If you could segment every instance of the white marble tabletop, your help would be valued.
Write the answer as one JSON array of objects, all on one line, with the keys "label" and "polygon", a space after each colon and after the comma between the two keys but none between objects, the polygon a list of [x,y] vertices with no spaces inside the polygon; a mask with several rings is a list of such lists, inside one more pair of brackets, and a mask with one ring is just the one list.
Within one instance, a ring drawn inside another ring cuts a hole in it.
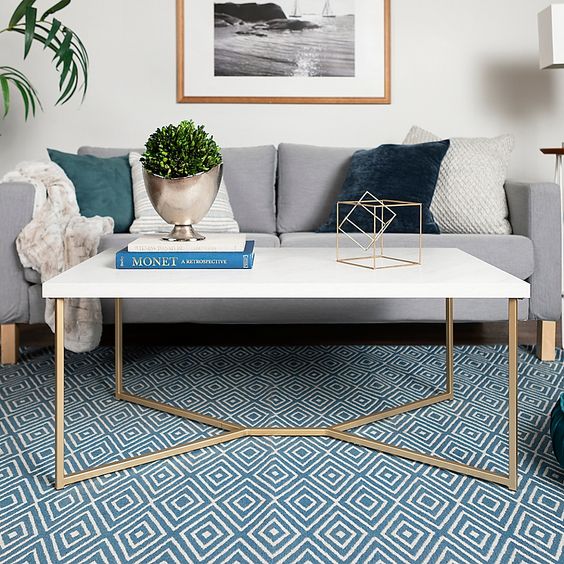
[{"label": "white marble tabletop", "polygon": [[[43,284],[43,297],[52,298],[92,297],[111,298],[344,298],[528,298],[530,294],[529,284],[460,250],[432,248],[423,249],[423,265],[377,270],[366,269],[336,262],[334,248],[256,248],[254,268],[249,270],[117,270],[114,265],[116,249],[105,251]],[[413,259],[414,249],[393,249],[394,255]]]}]

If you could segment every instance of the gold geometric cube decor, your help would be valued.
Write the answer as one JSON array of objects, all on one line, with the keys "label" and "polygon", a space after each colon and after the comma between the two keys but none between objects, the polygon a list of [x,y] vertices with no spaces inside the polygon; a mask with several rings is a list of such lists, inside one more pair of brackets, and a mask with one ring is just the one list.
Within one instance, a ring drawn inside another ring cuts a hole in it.
[{"label": "gold geometric cube decor", "polygon": [[[336,261],[342,263],[374,270],[418,265],[422,264],[422,204],[395,200],[380,200],[367,191],[363,195],[359,201],[337,201]],[[384,240],[384,235],[386,231],[400,213],[407,207],[419,209],[419,239],[418,249],[414,249],[414,259],[404,257],[395,256],[385,251]],[[347,247],[342,247],[339,242],[341,233],[350,239],[364,254],[360,256],[345,256]],[[360,214],[368,214],[372,230],[366,230],[359,226]],[[344,229],[349,226],[356,230],[351,233]]]}]

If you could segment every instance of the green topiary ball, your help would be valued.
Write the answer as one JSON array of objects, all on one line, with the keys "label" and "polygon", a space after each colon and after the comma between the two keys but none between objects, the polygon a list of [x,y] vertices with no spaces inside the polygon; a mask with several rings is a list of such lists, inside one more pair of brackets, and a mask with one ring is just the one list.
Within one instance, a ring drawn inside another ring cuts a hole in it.
[{"label": "green topiary ball", "polygon": [[176,178],[190,176],[209,171],[222,162],[220,148],[211,136],[204,130],[203,126],[196,126],[192,120],[185,120],[176,125],[169,125],[158,129],[150,136],[145,145],[145,151],[140,160],[147,172],[166,178]]}]

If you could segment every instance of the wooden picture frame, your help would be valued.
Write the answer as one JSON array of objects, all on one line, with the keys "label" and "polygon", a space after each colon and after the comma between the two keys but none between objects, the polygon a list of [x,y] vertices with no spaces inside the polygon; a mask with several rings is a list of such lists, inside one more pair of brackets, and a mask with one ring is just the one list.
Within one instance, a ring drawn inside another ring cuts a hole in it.
[{"label": "wooden picture frame", "polygon": [[196,95],[191,95],[185,70],[186,56],[186,2],[194,0],[176,0],[177,86],[177,103],[231,104],[391,104],[391,0],[382,0],[384,12],[383,19],[384,44],[383,79],[383,95],[375,96],[266,96]]}]

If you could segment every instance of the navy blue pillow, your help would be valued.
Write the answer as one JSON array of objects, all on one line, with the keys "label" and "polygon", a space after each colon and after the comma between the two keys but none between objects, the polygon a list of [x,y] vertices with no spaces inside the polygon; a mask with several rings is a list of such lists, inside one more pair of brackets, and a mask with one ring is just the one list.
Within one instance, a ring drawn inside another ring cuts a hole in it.
[{"label": "navy blue pillow", "polygon": [[[421,203],[423,215],[422,233],[439,234],[439,229],[429,209],[434,193],[442,161],[451,144],[449,140],[411,145],[382,145],[374,149],[358,151],[354,153],[347,176],[337,200],[342,201],[359,200],[367,190],[376,198]],[[405,207],[395,209],[397,216],[385,232],[389,233],[419,233],[419,208]],[[371,232],[373,228],[373,217],[367,213],[359,213],[354,215],[354,222],[365,231]],[[319,228],[317,232],[336,232],[336,206],[326,223]],[[346,223],[342,228],[346,230]]]}]

